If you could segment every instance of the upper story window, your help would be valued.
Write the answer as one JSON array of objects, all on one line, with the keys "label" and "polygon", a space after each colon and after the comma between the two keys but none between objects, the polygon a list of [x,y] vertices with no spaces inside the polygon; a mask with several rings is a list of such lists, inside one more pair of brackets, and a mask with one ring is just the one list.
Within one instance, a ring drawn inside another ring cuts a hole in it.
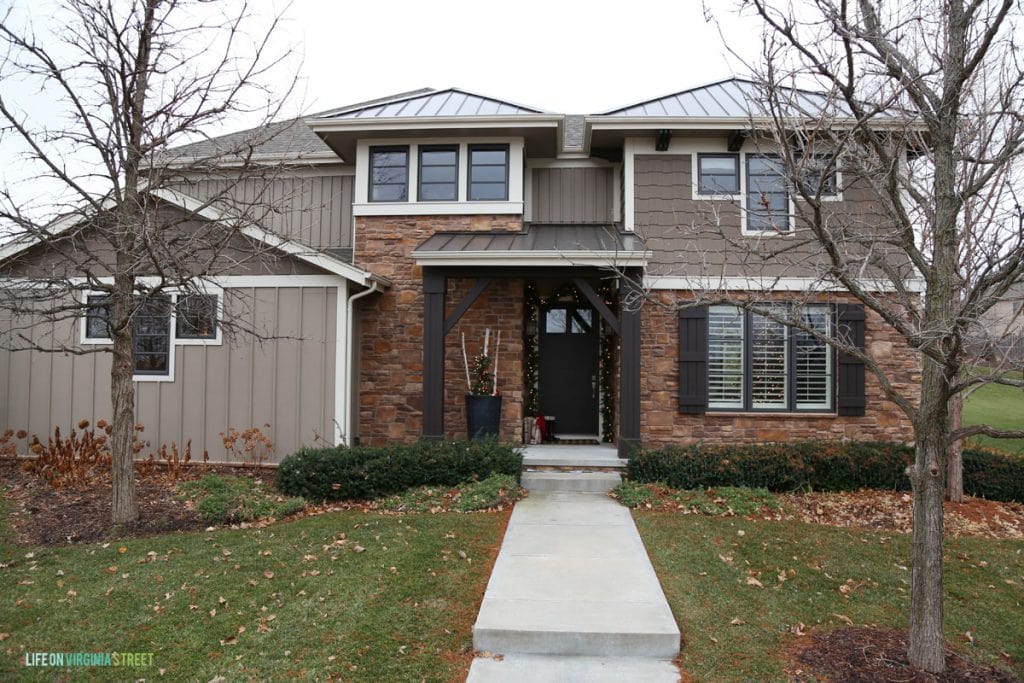
[{"label": "upper story window", "polygon": [[422,141],[397,137],[358,141],[356,148],[356,173],[352,210],[354,216],[425,215],[524,214],[524,138],[511,136],[482,136],[477,138],[437,137],[426,134]]},{"label": "upper story window", "polygon": [[698,154],[698,193],[702,195],[733,195],[740,193],[740,166],[738,154]]},{"label": "upper story window", "polygon": [[404,201],[408,200],[408,162],[409,152],[407,147],[372,147],[370,151],[370,184],[369,200],[373,202],[383,202]]},{"label": "upper story window", "polygon": [[751,231],[765,231],[788,232],[790,228],[789,193],[781,159],[775,156],[761,155],[747,155],[747,183],[745,200],[746,218],[746,230]]},{"label": "upper story window", "polygon": [[469,145],[469,166],[468,197],[469,201],[488,200],[504,201],[508,199],[509,161],[509,145]]},{"label": "upper story window", "polygon": [[806,193],[814,197],[818,192],[820,186],[821,197],[834,197],[838,195],[838,186],[835,159],[829,155],[817,155],[804,157],[799,160],[801,167],[801,174],[805,182]]},{"label": "upper story window", "polygon": [[419,177],[418,199],[422,201],[456,201],[458,197],[458,147],[454,145],[442,146],[420,146],[419,151]]}]

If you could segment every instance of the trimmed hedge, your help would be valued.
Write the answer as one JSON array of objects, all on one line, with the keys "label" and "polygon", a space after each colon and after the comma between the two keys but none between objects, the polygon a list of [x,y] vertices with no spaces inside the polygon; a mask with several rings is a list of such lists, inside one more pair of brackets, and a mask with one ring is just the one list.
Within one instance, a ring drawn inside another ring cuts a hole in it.
[{"label": "trimmed hedge", "polygon": [[[910,482],[904,471],[914,458],[914,447],[894,442],[862,442],[808,441],[795,443],[734,446],[717,446],[697,445],[640,451],[630,459],[627,472],[631,480],[644,483],[660,482],[674,488],[687,489],[727,486],[761,487],[773,491],[811,490],[828,491],[847,491],[865,488],[899,490],[910,490]],[[1024,461],[986,450],[965,449],[963,453],[965,494],[1001,501],[1024,501]]]},{"label": "trimmed hedge", "polygon": [[301,496],[311,501],[369,499],[401,492],[413,487],[428,485],[451,486],[464,482],[485,479],[493,474],[508,474],[519,480],[522,468],[522,455],[510,445],[493,440],[478,441],[422,441],[412,444],[399,444],[380,447],[342,447],[303,449],[283,459],[277,469],[276,487],[286,495]]}]

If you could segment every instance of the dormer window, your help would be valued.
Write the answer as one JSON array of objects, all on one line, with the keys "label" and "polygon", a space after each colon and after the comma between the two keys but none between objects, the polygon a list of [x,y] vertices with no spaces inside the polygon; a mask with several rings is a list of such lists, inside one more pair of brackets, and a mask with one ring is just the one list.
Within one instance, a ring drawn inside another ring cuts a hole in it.
[{"label": "dormer window", "polygon": [[468,200],[473,201],[503,201],[508,199],[509,145],[469,145],[469,152],[470,157],[469,166],[469,185]]},{"label": "dormer window", "polygon": [[408,159],[409,153],[407,147],[372,147],[370,151],[370,195],[369,200],[373,202],[383,202],[404,201],[408,200]]}]

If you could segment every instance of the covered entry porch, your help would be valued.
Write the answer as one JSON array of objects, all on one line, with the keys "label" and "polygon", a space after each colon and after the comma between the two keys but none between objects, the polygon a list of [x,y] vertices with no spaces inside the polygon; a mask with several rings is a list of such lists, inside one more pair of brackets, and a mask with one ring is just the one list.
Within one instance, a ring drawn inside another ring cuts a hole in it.
[{"label": "covered entry porch", "polygon": [[[451,346],[462,341],[451,333],[489,288],[508,292],[507,281],[561,283],[578,293],[578,308],[587,310],[584,317],[572,306],[553,306],[567,329],[596,334],[598,319],[606,335],[602,343],[617,343],[618,365],[615,440],[617,457],[625,458],[640,441],[640,322],[639,297],[643,266],[647,256],[635,235],[619,233],[608,226],[533,226],[522,232],[486,232],[437,233],[420,244],[412,254],[422,270],[424,299],[423,340],[423,439],[445,438],[446,348],[451,366]],[[597,375],[588,378],[586,364],[577,363],[574,356],[581,340],[549,338],[548,378],[564,372],[568,384],[586,383],[586,394]],[[614,283],[618,311],[613,311],[596,289],[599,283]],[[518,355],[511,366],[523,369],[525,326],[518,326],[521,338],[509,347]],[[565,368],[550,362],[550,352],[561,347]],[[492,320],[503,312],[489,309],[484,317],[476,310],[477,319]],[[574,401],[571,392],[560,399],[567,415],[573,413],[567,401]],[[521,313],[527,309],[522,299],[509,308]],[[520,389],[518,409],[522,411],[524,391]]]}]

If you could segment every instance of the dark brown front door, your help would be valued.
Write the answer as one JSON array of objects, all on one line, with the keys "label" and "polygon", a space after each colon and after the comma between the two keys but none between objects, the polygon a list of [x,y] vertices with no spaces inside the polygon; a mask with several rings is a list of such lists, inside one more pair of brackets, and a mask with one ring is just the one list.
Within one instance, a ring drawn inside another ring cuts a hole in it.
[{"label": "dark brown front door", "polygon": [[555,417],[556,434],[577,434],[596,435],[598,430],[598,321],[595,312],[589,307],[558,303],[542,309],[539,345],[539,385],[540,403],[543,414]]}]

